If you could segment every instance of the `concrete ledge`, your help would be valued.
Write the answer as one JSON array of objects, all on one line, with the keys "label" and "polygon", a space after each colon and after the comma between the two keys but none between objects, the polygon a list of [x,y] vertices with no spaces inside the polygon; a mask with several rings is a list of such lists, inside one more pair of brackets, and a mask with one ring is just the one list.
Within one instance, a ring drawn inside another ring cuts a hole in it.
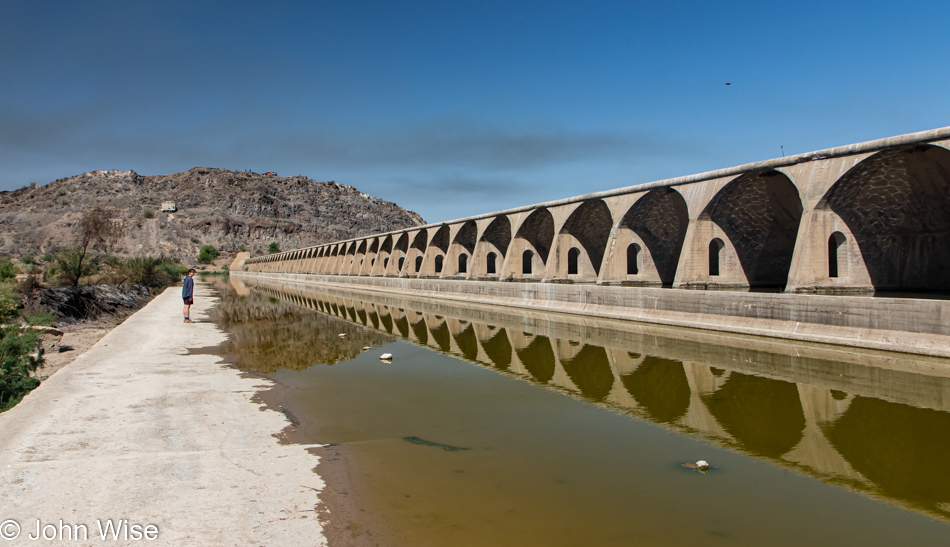
[{"label": "concrete ledge", "polygon": [[950,301],[921,299],[690,290],[676,289],[535,283],[518,283],[432,279],[233,272],[247,282],[256,279],[279,279],[297,282],[506,306],[693,328],[950,358]]}]

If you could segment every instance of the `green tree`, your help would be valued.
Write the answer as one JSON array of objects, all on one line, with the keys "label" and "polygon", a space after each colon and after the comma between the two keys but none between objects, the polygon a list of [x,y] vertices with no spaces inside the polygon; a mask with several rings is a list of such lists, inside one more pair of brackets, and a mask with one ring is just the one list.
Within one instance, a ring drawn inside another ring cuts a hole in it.
[{"label": "green tree", "polygon": [[213,262],[218,256],[220,252],[213,246],[209,245],[205,245],[200,248],[198,259],[199,264],[209,264]]},{"label": "green tree", "polygon": [[268,247],[268,253],[271,254],[275,254],[280,252],[280,248],[278,243],[276,242],[271,242]]},{"label": "green tree", "polygon": [[10,260],[6,258],[0,258],[0,280],[4,280],[9,279],[15,277],[18,272],[19,274],[19,268]]}]

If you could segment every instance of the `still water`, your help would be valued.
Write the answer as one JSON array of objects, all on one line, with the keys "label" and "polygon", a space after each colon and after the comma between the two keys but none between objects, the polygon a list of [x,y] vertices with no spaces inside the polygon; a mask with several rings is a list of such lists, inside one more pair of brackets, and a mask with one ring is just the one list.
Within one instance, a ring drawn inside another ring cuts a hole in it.
[{"label": "still water", "polygon": [[[347,495],[358,511],[350,530],[373,530],[372,544],[400,546],[742,545],[950,545],[950,363],[941,360],[523,311],[344,291],[294,284],[242,283],[232,276],[233,288],[224,291],[219,320],[233,334],[226,350],[244,370],[267,373],[288,389],[281,402],[298,420],[309,442],[337,443],[347,456],[351,484]],[[682,464],[703,459],[713,466],[705,474]],[[391,364],[378,358],[387,351],[395,356]]]}]

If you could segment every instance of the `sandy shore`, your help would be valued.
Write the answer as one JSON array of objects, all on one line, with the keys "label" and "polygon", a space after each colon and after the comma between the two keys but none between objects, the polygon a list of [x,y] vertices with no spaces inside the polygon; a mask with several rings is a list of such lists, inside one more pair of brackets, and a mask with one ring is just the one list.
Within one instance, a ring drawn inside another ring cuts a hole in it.
[{"label": "sandy shore", "polygon": [[[224,364],[212,349],[227,337],[206,315],[213,302],[207,285],[196,285],[195,324],[182,324],[179,289],[172,287],[106,335],[68,366],[61,368],[15,408],[0,415],[0,473],[5,491],[0,502],[0,537],[11,536],[19,525],[19,537],[9,544],[33,544],[38,525],[53,540],[82,545],[139,544],[133,538],[157,530],[158,539],[149,544],[178,545],[326,545],[317,509],[324,482],[313,471],[319,460],[306,445],[279,443],[275,435],[289,424],[285,415],[250,402],[270,381],[249,377]],[[102,539],[99,528],[111,524],[119,527],[118,540]],[[86,540],[65,537],[77,532]]]}]

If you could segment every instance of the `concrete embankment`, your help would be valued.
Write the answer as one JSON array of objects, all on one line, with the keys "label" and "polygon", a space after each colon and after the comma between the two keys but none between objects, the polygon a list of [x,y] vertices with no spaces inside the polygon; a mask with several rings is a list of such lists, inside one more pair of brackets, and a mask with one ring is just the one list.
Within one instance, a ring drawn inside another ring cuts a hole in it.
[{"label": "concrete embankment", "polygon": [[[272,382],[246,376],[223,364],[212,349],[227,337],[206,315],[213,301],[208,287],[199,283],[192,313],[198,323],[182,324],[180,289],[170,288],[99,341],[73,363],[56,373],[11,410],[0,415],[0,472],[4,491],[0,505],[0,537],[9,538],[19,526],[19,537],[10,544],[37,544],[30,536],[69,541],[84,545],[143,543],[145,534],[157,530],[158,540],[147,543],[167,545],[326,545],[316,506],[324,483],[312,470],[319,461],[301,445],[280,445],[274,436],[289,424],[281,413],[261,410],[250,398]],[[100,529],[111,525],[118,528],[118,540],[101,538]]]},{"label": "concrete embankment", "polygon": [[486,281],[442,279],[245,272],[234,272],[231,276],[253,286],[255,280],[286,281],[352,290],[478,303],[690,328],[939,357],[950,357],[950,300],[836,295],[818,295],[610,286],[583,283],[573,284]]}]

